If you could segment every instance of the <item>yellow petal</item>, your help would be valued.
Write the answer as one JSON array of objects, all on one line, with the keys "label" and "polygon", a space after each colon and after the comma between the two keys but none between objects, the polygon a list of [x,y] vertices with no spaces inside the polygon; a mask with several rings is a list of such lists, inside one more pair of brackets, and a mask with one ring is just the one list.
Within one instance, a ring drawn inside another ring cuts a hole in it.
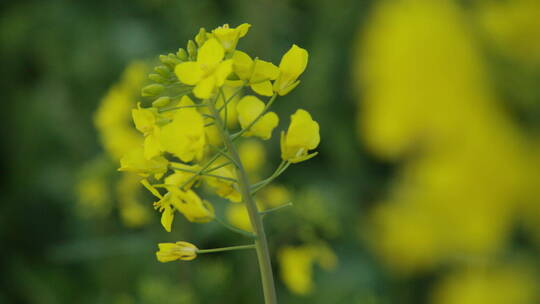
[{"label": "yellow petal", "polygon": [[224,50],[222,45],[215,39],[208,39],[204,44],[198,51],[197,59],[197,63],[209,67],[215,66],[223,59],[224,55]]},{"label": "yellow petal", "polygon": [[221,62],[217,68],[214,74],[214,76],[216,80],[216,86],[219,87],[223,86],[224,83],[226,79],[232,71],[232,67],[233,61],[231,60],[226,60],[222,62]]},{"label": "yellow petal", "polygon": [[147,160],[151,159],[161,154],[161,145],[159,137],[159,128],[155,127],[157,131],[150,135],[146,136],[146,137],[144,141],[144,155]]},{"label": "yellow petal", "polygon": [[270,140],[273,129],[279,124],[279,119],[276,113],[272,112],[268,112],[255,123],[248,132],[244,133],[245,136],[249,136],[251,135],[259,137],[264,140]]},{"label": "yellow petal", "polygon": [[273,90],[271,82],[268,79],[267,81],[259,82],[260,83],[251,84],[250,88],[258,94],[264,96],[272,96],[273,94]]},{"label": "yellow petal", "polygon": [[174,211],[172,208],[168,207],[166,207],[163,212],[161,219],[161,223],[164,228],[167,232],[171,232],[172,223],[174,218]]},{"label": "yellow petal", "polygon": [[280,73],[278,77],[274,83],[274,90],[281,95],[285,95],[292,90],[290,86],[295,84],[296,79],[303,73],[307,65],[308,59],[308,53],[306,50],[299,47],[294,44],[288,52],[282,57],[279,67]]},{"label": "yellow petal", "polygon": [[261,100],[254,96],[249,95],[243,97],[238,103],[237,107],[238,117],[240,123],[243,128],[247,127],[263,110],[265,106]]},{"label": "yellow petal", "polygon": [[233,60],[233,67],[234,71],[239,78],[242,79],[248,79],[252,76],[253,61],[248,54],[238,50],[234,52],[232,60]]},{"label": "yellow petal", "polygon": [[202,99],[207,99],[211,97],[215,89],[216,85],[216,79],[213,77],[207,77],[199,82],[195,87],[193,91],[194,95],[199,98]]},{"label": "yellow petal", "polygon": [[200,64],[196,62],[186,62],[178,64],[175,68],[175,73],[179,80],[181,82],[188,85],[195,85],[201,80],[204,75],[204,73]]},{"label": "yellow petal", "polygon": [[287,134],[287,144],[290,146],[294,146],[305,147],[308,151],[317,147],[320,141],[319,128],[319,124],[313,120],[310,114],[306,110],[299,109],[296,113],[291,116],[291,124],[289,127]]},{"label": "yellow petal", "polygon": [[269,62],[258,59],[254,61],[253,71],[250,80],[251,83],[256,83],[267,80],[273,80],[277,78],[280,72],[278,68],[273,64]]}]

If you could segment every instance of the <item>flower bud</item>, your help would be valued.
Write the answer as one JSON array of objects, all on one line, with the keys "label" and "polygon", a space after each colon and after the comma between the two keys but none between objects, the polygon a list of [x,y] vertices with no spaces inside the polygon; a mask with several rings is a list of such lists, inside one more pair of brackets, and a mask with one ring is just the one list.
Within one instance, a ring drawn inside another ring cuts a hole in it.
[{"label": "flower bud", "polygon": [[156,73],[152,73],[148,75],[148,78],[153,81],[159,83],[163,83],[167,80],[164,77]]},{"label": "flower bud", "polygon": [[151,84],[144,87],[141,92],[142,96],[155,96],[159,94],[164,90],[164,86],[159,84]]},{"label": "flower bud", "polygon": [[158,107],[163,107],[169,104],[170,102],[170,97],[166,96],[162,96],[153,101],[152,106],[155,107],[160,108]]},{"label": "flower bud", "polygon": [[163,263],[178,260],[190,261],[196,258],[198,249],[195,245],[187,242],[180,241],[175,243],[158,243],[159,250],[156,253],[157,260]]},{"label": "flower bud", "polygon": [[163,65],[162,65],[154,67],[154,71],[156,72],[162,76],[166,78],[168,78],[169,77],[171,72],[169,68]]},{"label": "flower bud", "polygon": [[180,60],[185,61],[188,59],[188,55],[185,49],[181,48],[180,47],[176,55]]},{"label": "flower bud", "polygon": [[189,55],[189,59],[195,61],[197,57],[197,47],[194,41],[193,40],[189,40],[187,46],[187,51]]},{"label": "flower bud", "polygon": [[203,28],[202,27],[199,31],[199,32],[195,37],[195,41],[199,47],[201,47],[207,39],[207,33],[205,29]]}]

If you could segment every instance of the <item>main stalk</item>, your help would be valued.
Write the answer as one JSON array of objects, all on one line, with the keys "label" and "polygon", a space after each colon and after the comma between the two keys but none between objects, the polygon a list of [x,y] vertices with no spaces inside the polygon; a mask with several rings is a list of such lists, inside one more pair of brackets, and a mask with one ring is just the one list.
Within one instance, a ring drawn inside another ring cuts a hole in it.
[{"label": "main stalk", "polygon": [[255,245],[262,282],[265,304],[277,304],[277,300],[270,257],[267,240],[261,216],[258,211],[256,204],[251,194],[250,186],[247,175],[239,156],[230,136],[224,127],[224,124],[215,106],[215,100],[209,100],[209,108],[213,116],[221,137],[230,155],[237,167],[237,174],[238,186],[241,193],[243,202],[245,203],[254,232],[255,236]]}]

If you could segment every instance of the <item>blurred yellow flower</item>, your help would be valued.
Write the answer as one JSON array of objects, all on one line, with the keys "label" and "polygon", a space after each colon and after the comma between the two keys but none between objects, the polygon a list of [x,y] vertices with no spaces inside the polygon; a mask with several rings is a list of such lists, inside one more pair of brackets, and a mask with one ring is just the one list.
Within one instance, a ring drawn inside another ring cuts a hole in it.
[{"label": "blurred yellow flower", "polygon": [[195,86],[193,90],[194,95],[201,99],[208,99],[215,93],[216,89],[220,87],[224,84],[225,80],[232,70],[232,60],[223,60],[225,53],[223,46],[215,39],[208,39],[198,51],[197,60],[194,62],[184,62],[177,65],[175,69],[175,73],[180,81],[185,84]]},{"label": "blurred yellow flower", "polygon": [[315,149],[320,143],[319,126],[317,122],[313,120],[311,116],[307,111],[300,109],[291,116],[291,122],[286,133],[282,132],[281,137],[281,151],[282,159],[293,163],[297,163],[311,158],[315,156],[318,152],[308,154],[309,150]]},{"label": "blurred yellow flower", "polygon": [[300,82],[297,78],[303,73],[307,66],[308,60],[308,53],[305,49],[301,48],[296,45],[294,45],[285,53],[280,62],[279,69],[279,75],[273,85],[273,90],[281,96],[286,95],[296,87]]},{"label": "blurred yellow flower", "polygon": [[97,110],[94,116],[94,123],[98,131],[101,142],[106,152],[114,159],[119,159],[128,151],[136,147],[142,143],[142,139],[138,133],[133,128],[131,124],[130,109],[135,105],[135,101],[145,77],[147,69],[146,65],[140,62],[134,62],[128,66],[122,74],[121,81],[112,87],[101,101]]},{"label": "blurred yellow flower", "polygon": [[536,0],[515,0],[511,1],[478,1],[477,13],[478,19],[490,42],[500,51],[506,55],[526,63],[540,64],[540,29],[540,2]]},{"label": "blurred yellow flower", "polygon": [[[265,103],[253,95],[243,97],[238,103],[237,108],[239,122],[242,128],[248,128],[263,111],[265,107]],[[244,133],[243,136],[257,136],[264,140],[270,139],[273,129],[279,124],[279,117],[273,112],[267,112]]]},{"label": "blurred yellow flower", "polygon": [[127,173],[122,175],[120,179],[115,186],[116,194],[120,216],[123,223],[128,227],[139,227],[148,223],[151,218],[150,213],[151,209],[141,203],[140,177],[134,174]]},{"label": "blurred yellow flower", "polygon": [[321,242],[313,245],[289,246],[281,248],[278,252],[278,260],[280,267],[280,273],[283,283],[294,293],[300,295],[307,295],[311,293],[314,287],[313,276],[313,264],[317,263],[327,270],[333,270],[337,264],[337,258],[331,249],[325,244]]},{"label": "blurred yellow flower", "polygon": [[374,231],[371,235],[374,248],[396,271],[411,271],[431,267],[454,256],[481,256],[494,254],[504,245],[510,232],[520,199],[529,187],[532,172],[528,165],[528,148],[525,140],[516,127],[503,113],[490,89],[481,57],[471,37],[461,9],[451,1],[402,1],[382,2],[378,5],[362,42],[361,56],[356,70],[363,96],[359,120],[362,137],[376,155],[395,161],[403,160],[388,198],[375,211],[372,216]]},{"label": "blurred yellow flower", "polygon": [[242,142],[238,146],[238,152],[244,168],[249,173],[256,173],[261,169],[264,164],[266,160],[266,153],[264,145],[260,141],[256,140],[247,140]]},{"label": "blurred yellow flower", "polygon": [[457,271],[445,278],[435,288],[433,299],[433,304],[527,304],[538,303],[537,292],[537,284],[531,271],[534,267],[531,265],[506,265],[508,266],[476,267],[470,267],[461,271]]},{"label": "blurred yellow flower", "polygon": [[158,261],[163,263],[178,260],[190,261],[196,258],[198,249],[195,245],[187,242],[180,241],[175,243],[158,243],[159,250],[156,254]]},{"label": "blurred yellow flower", "polygon": [[228,221],[234,226],[245,231],[251,232],[253,231],[247,210],[245,204],[241,203],[242,204],[228,204],[226,211],[226,217]]}]

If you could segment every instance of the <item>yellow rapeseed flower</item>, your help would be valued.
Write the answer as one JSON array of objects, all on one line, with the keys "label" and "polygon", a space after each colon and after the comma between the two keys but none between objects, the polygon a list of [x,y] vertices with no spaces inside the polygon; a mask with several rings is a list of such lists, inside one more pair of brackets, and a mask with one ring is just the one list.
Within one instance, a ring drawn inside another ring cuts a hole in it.
[{"label": "yellow rapeseed flower", "polygon": [[[219,178],[215,177],[205,176],[204,179],[207,184],[216,191],[216,194],[233,202],[241,202],[241,193],[237,190],[236,185],[233,181],[226,180]],[[236,175],[232,168],[227,166],[212,171],[212,174],[228,178],[236,178]]]},{"label": "yellow rapeseed flower", "polygon": [[191,222],[201,223],[205,223],[214,220],[214,210],[212,205],[208,202],[201,199],[194,191],[190,190],[183,191],[178,188],[174,186],[167,186],[168,194],[170,199],[170,203]]},{"label": "yellow rapeseed flower", "polygon": [[315,156],[318,152],[308,154],[309,150],[313,150],[318,146],[320,141],[319,128],[319,124],[313,120],[310,114],[306,110],[299,109],[296,113],[291,116],[291,123],[286,133],[282,132],[281,137],[281,151],[282,159],[293,163],[297,163],[311,158]]},{"label": "yellow rapeseed flower", "polygon": [[228,24],[225,24],[213,30],[211,36],[217,39],[221,44],[226,52],[229,52],[235,49],[239,39],[246,35],[251,25],[246,23],[244,23],[234,28],[230,28]]},{"label": "yellow rapeseed flower", "polygon": [[174,243],[158,243],[159,250],[155,253],[158,261],[163,263],[178,260],[190,261],[196,258],[198,249],[196,246],[190,243],[181,241]]},{"label": "yellow rapeseed flower", "polygon": [[[196,174],[194,173],[178,170],[174,170],[174,173],[171,174],[164,179],[166,185],[173,185],[178,187],[182,185],[189,180],[192,180],[184,186],[184,190],[189,189],[199,180],[200,176],[192,177]],[[174,162],[170,162],[175,168],[191,170],[192,171],[198,171],[201,167],[198,165],[188,165],[180,163]]]},{"label": "yellow rapeseed flower", "polygon": [[[242,128],[246,128],[263,112],[265,105],[261,100],[254,96],[244,96],[238,103],[237,108],[239,122]],[[270,139],[273,129],[279,124],[279,117],[273,112],[267,112],[242,135],[245,136],[256,136],[266,140]]]},{"label": "yellow rapeseed flower", "polygon": [[152,158],[160,155],[162,148],[160,142],[160,128],[156,125],[157,118],[157,114],[154,108],[141,108],[139,102],[137,109],[133,109],[132,112],[133,121],[137,130],[139,130],[145,136],[144,143],[144,156],[148,159],[152,159]]},{"label": "yellow rapeseed flower", "polygon": [[152,174],[158,179],[162,177],[167,171],[168,165],[168,161],[164,157],[158,156],[151,159],[147,159],[144,155],[143,147],[139,147],[128,152],[121,158],[120,162],[121,166],[118,170],[121,171],[133,172],[138,174],[144,177],[146,177]]},{"label": "yellow rapeseed flower", "polygon": [[177,65],[175,69],[175,73],[180,81],[185,84],[195,86],[193,90],[194,95],[201,99],[208,99],[216,92],[216,88],[220,87],[224,84],[225,80],[232,70],[232,60],[223,60],[225,53],[223,46],[215,39],[208,39],[198,51],[197,60],[193,62],[184,62]]},{"label": "yellow rapeseed flower", "polygon": [[168,193],[164,196],[152,185],[145,179],[141,180],[141,184],[155,196],[160,199],[153,204],[155,209],[162,213],[161,222],[162,225],[167,232],[171,232],[172,224],[174,217],[174,212],[175,210],[171,203],[171,197]]},{"label": "yellow rapeseed flower", "polygon": [[[160,137],[161,145],[164,150],[173,154],[185,162],[189,162],[195,159],[201,159],[203,155],[206,141],[204,122],[202,115],[195,108],[182,108],[175,112],[172,122],[162,127]],[[186,96],[184,96],[181,105],[188,105],[194,103]]]},{"label": "yellow rapeseed flower", "polygon": [[308,53],[305,49],[301,48],[296,45],[294,45],[285,53],[280,62],[279,69],[279,75],[274,83],[273,88],[275,92],[282,96],[287,94],[295,88],[299,83],[297,79],[304,71],[307,65],[308,61]]},{"label": "yellow rapeseed flower", "polygon": [[276,79],[281,71],[272,63],[258,59],[253,60],[249,55],[241,51],[235,51],[233,58],[233,69],[236,75],[242,80],[246,81],[253,91],[264,96],[273,96],[273,89],[271,81]]}]

